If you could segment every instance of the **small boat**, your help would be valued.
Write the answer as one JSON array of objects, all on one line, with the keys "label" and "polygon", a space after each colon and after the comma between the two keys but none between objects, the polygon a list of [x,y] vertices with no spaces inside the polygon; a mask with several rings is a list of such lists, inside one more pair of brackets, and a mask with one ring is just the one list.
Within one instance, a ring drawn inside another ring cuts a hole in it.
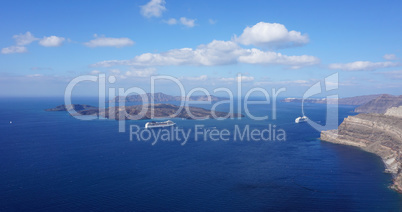
[{"label": "small boat", "polygon": [[164,122],[159,122],[151,121],[153,122],[148,122],[145,124],[145,128],[155,128],[170,127],[175,125],[175,123],[169,120]]},{"label": "small boat", "polygon": [[298,123],[307,122],[308,118],[307,116],[301,116],[303,117],[299,117],[295,119],[295,123]]}]

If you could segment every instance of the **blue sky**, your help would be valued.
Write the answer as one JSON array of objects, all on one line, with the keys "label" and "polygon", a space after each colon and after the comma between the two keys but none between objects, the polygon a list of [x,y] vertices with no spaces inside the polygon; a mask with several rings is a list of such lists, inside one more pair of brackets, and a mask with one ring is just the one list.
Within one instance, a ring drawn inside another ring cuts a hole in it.
[{"label": "blue sky", "polygon": [[[150,91],[149,76],[167,75],[179,78],[187,91],[197,86],[211,90],[220,86],[235,90],[237,73],[242,73],[245,90],[256,87],[268,89],[286,87],[285,96],[300,96],[313,84],[334,73],[339,73],[339,95],[346,96],[380,93],[401,94],[402,82],[401,43],[402,3],[397,1],[216,1],[141,0],[133,1],[0,1],[0,50],[0,96],[61,96],[70,79],[82,75],[96,75],[100,73],[116,77],[116,83],[110,86],[127,88],[135,86]],[[98,86],[93,83],[85,83],[74,91],[79,95],[95,95]],[[168,83],[159,83],[156,90],[171,94],[177,93],[177,88]]]}]

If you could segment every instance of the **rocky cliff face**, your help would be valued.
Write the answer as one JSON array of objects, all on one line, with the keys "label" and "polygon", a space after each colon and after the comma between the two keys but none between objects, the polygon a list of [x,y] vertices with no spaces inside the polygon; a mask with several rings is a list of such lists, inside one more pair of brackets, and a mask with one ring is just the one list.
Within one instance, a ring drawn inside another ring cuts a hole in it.
[{"label": "rocky cliff face", "polygon": [[360,113],[377,113],[382,114],[386,112],[389,108],[402,106],[402,96],[394,96],[386,94],[384,94],[374,99],[365,104],[360,106],[355,109],[355,112]]},{"label": "rocky cliff face", "polygon": [[400,107],[393,107],[387,110],[385,114],[385,115],[390,116],[392,116],[402,118],[402,106],[398,106]]},{"label": "rocky cliff face", "polygon": [[380,156],[384,162],[387,168],[386,171],[392,173],[394,180],[393,188],[401,192],[402,192],[402,113],[402,107],[396,108],[397,107],[389,109],[385,114],[359,114],[355,116],[350,116],[346,118],[337,130],[323,131],[321,134],[321,140],[341,144],[356,146],[361,148],[366,151],[374,153]]}]

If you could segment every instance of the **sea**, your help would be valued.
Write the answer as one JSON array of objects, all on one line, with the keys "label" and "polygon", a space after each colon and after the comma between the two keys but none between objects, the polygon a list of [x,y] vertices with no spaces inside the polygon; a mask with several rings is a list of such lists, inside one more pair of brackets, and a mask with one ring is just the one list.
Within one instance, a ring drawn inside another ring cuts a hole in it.
[{"label": "sea", "polygon": [[[12,97],[2,97],[0,101],[0,211],[189,211],[402,211],[402,196],[388,187],[392,184],[392,176],[384,171],[384,164],[378,156],[353,147],[319,141],[320,132],[306,123],[294,123],[295,118],[301,115],[301,103],[284,103],[277,101],[275,120],[272,115],[272,103],[248,105],[247,109],[255,116],[268,115],[268,119],[258,120],[250,118],[215,120],[211,119],[197,120],[170,119],[176,123],[176,128],[187,132],[193,130],[186,143],[175,140],[144,140],[130,139],[130,125],[137,126],[137,130],[142,131],[147,120],[125,121],[125,132],[119,132],[119,121],[103,119],[80,120],[66,112],[47,112],[43,110],[64,104],[62,97]],[[226,130],[232,135],[237,129],[263,130],[270,128],[285,134],[285,139],[256,140],[236,139],[229,135],[224,140],[216,137],[196,138],[195,127],[203,132]],[[308,104],[304,106],[306,116],[318,123],[325,123],[326,105]],[[348,115],[355,115],[353,106],[339,105],[339,125]],[[72,103],[97,105],[97,98],[77,97]],[[231,106],[221,105],[215,110],[228,111]],[[212,105],[196,105],[210,109]]]}]

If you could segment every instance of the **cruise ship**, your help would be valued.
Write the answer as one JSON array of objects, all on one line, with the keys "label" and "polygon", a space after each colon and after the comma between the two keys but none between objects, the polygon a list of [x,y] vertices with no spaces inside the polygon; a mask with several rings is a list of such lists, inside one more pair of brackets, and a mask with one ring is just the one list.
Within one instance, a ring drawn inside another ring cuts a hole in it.
[{"label": "cruise ship", "polygon": [[164,122],[159,122],[151,121],[153,122],[148,122],[145,124],[145,128],[158,128],[167,127],[174,126],[175,124],[175,123],[169,120]]},{"label": "cruise ship", "polygon": [[307,116],[301,116],[303,117],[299,117],[295,119],[295,123],[298,123],[307,122],[308,118]]}]

